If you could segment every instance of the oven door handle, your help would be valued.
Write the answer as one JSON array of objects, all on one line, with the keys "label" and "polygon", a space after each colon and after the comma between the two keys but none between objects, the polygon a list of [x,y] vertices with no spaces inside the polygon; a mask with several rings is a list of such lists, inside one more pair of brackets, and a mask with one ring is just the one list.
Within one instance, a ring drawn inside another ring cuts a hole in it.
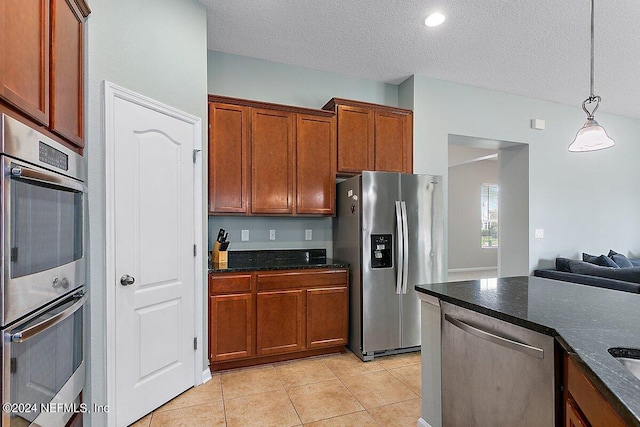
[{"label": "oven door handle", "polygon": [[44,331],[58,324],[72,315],[79,309],[80,309],[87,299],[87,294],[84,292],[79,292],[72,297],[78,300],[72,305],[63,311],[48,319],[42,321],[21,331],[11,334],[11,341],[17,343],[22,343]]},{"label": "oven door handle", "polygon": [[48,183],[72,189],[77,191],[86,192],[85,186],[71,179],[56,174],[43,172],[32,169],[22,166],[12,165],[10,171],[11,177],[17,178]]}]

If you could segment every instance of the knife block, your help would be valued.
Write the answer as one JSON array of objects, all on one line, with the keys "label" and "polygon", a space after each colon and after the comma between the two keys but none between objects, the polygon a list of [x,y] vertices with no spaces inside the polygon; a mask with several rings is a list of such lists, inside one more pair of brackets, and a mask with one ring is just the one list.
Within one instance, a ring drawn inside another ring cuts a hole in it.
[{"label": "knife block", "polygon": [[215,268],[227,268],[228,258],[227,256],[229,252],[225,251],[220,251],[220,243],[216,241],[212,252],[212,261]]}]

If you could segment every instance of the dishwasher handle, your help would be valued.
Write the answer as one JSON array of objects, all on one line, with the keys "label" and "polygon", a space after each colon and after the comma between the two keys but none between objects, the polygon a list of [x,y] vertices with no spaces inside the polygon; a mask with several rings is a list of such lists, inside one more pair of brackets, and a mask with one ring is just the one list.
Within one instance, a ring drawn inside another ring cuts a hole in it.
[{"label": "dishwasher handle", "polygon": [[495,334],[478,328],[453,317],[448,314],[445,314],[445,320],[464,331],[479,338],[510,349],[518,351],[529,356],[535,357],[540,359],[544,359],[544,350],[539,348],[504,337]]}]

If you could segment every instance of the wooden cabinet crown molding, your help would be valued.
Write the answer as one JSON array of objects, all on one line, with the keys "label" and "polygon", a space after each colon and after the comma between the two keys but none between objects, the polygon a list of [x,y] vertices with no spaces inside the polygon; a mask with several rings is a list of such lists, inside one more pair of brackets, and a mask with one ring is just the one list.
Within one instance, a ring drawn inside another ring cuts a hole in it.
[{"label": "wooden cabinet crown molding", "polygon": [[353,107],[369,109],[377,111],[385,112],[392,112],[398,114],[404,114],[408,115],[413,114],[412,110],[398,107],[389,106],[385,105],[352,100],[340,98],[331,98],[322,108],[323,110],[334,111],[338,105],[349,106]]},{"label": "wooden cabinet crown molding", "polygon": [[309,114],[322,117],[332,117],[336,114],[332,111],[328,111],[324,109],[317,109],[295,106],[258,101],[210,94],[207,101],[212,102],[230,104],[242,106],[273,110],[301,114]]}]

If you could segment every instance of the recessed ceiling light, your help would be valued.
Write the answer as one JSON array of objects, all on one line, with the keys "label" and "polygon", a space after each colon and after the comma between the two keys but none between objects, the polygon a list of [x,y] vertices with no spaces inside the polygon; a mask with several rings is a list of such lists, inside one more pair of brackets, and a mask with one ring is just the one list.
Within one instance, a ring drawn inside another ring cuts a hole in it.
[{"label": "recessed ceiling light", "polygon": [[445,16],[439,12],[435,12],[427,17],[425,21],[425,25],[429,27],[433,27],[437,26],[441,24],[445,21]]}]

